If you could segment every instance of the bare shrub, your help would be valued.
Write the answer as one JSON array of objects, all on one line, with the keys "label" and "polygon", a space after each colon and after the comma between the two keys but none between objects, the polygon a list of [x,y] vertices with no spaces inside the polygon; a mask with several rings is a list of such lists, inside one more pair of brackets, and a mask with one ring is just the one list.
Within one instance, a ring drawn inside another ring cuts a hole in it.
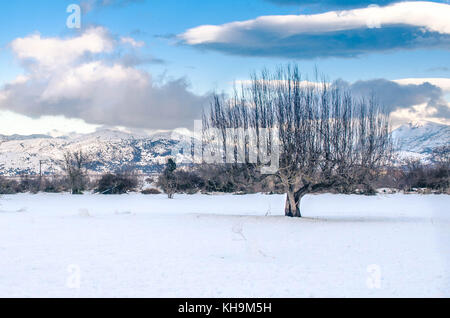
[{"label": "bare shrub", "polygon": [[20,192],[24,192],[37,193],[41,191],[42,177],[38,177],[38,178],[27,176],[23,176],[20,181]]},{"label": "bare shrub", "polygon": [[145,189],[141,191],[142,194],[147,195],[157,195],[163,193],[159,190],[154,188],[149,188],[151,189]]},{"label": "bare shrub", "polygon": [[0,194],[15,194],[21,192],[20,185],[16,180],[12,180],[2,176],[0,176]]},{"label": "bare shrub", "polygon": [[103,175],[98,182],[96,187],[95,192],[102,194],[124,194],[128,192],[136,190],[139,183],[138,179],[136,175],[130,172],[121,172],[116,174],[108,173]]},{"label": "bare shrub", "polygon": [[69,191],[71,188],[70,184],[67,178],[65,177],[58,177],[54,176],[52,177],[48,177],[42,178],[40,187],[40,191],[48,193],[60,193]]},{"label": "bare shrub", "polygon": [[419,160],[407,160],[405,165],[402,176],[399,181],[398,187],[406,191],[413,191],[414,189],[423,188],[444,192],[444,193],[448,191],[450,187],[450,176],[448,163],[444,162],[438,162],[426,165]]},{"label": "bare shrub", "polygon": [[204,187],[204,180],[194,171],[178,170],[174,172],[176,192],[181,193],[193,194],[197,192]]}]

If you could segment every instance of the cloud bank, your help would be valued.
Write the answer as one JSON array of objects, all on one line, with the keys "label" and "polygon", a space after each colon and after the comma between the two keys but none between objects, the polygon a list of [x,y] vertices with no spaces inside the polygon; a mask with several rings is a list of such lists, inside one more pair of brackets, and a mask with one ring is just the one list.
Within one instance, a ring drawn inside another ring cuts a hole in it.
[{"label": "cloud bank", "polygon": [[182,43],[203,49],[219,51],[230,54],[254,56],[268,56],[307,59],[311,59],[319,57],[354,57],[373,52],[380,52],[401,49],[432,48],[450,49],[450,5],[441,3],[427,2],[402,2],[382,7],[372,7],[307,15],[263,16],[250,20],[219,25],[203,25],[188,30],[177,37]]},{"label": "cloud bank", "polygon": [[[329,86],[341,88],[344,91],[350,91],[355,99],[366,98],[374,96],[380,105],[384,107],[387,112],[391,114],[394,125],[406,123],[416,120],[430,120],[443,123],[450,124],[450,104],[445,95],[450,93],[450,78],[409,78],[394,80],[381,79],[361,80],[351,83],[342,79],[339,79],[333,82],[328,82]],[[303,80],[301,85],[321,88],[323,84],[322,82]],[[253,82],[250,80],[241,80],[234,82],[237,87],[242,86],[250,88]],[[269,80],[268,84],[278,85],[278,81]]]},{"label": "cloud bank", "polygon": [[391,114],[394,123],[405,123],[413,120],[426,119],[440,122],[450,124],[450,104],[445,98],[445,94],[450,92],[450,79],[444,78],[412,78],[392,81],[384,79],[379,79],[360,81],[351,83],[341,80],[334,82],[339,86],[349,90],[356,96],[369,96],[373,94],[378,100]]},{"label": "cloud bank", "polygon": [[[0,109],[9,110],[35,118],[48,115],[62,115],[68,118],[81,118],[88,123],[106,125],[153,129],[167,129],[192,125],[194,120],[200,118],[203,104],[207,101],[207,97],[195,95],[188,90],[188,82],[184,79],[157,81],[148,73],[135,67],[139,60],[124,63],[123,56],[117,58],[116,53],[128,46],[133,50],[141,46],[138,42],[130,38],[114,39],[103,27],[94,27],[86,30],[78,36],[66,39],[56,38],[44,38],[39,35],[32,35],[14,40],[11,44],[12,51],[23,66],[25,73],[12,82],[5,85],[0,91]],[[133,59],[135,51],[130,51],[128,56]]]}]

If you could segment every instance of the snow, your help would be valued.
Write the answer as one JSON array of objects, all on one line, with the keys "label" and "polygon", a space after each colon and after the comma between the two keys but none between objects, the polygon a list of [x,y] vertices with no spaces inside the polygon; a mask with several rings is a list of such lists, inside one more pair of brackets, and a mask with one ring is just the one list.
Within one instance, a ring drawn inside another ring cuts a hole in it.
[{"label": "snow", "polygon": [[[44,173],[53,174],[61,174],[60,164],[66,151],[74,152],[82,150],[94,164],[90,173],[95,172],[115,171],[128,165],[147,170],[153,171],[158,165],[165,164],[169,155],[182,136],[178,133],[164,132],[156,132],[150,135],[131,134],[117,130],[103,129],[90,134],[84,134],[54,138],[49,137],[41,138],[39,136],[8,138],[4,136],[5,140],[0,140],[0,174],[9,175],[38,174],[41,168]],[[44,161],[41,167],[39,161]]]},{"label": "snow", "polygon": [[[191,137],[187,129],[179,129],[172,131],[154,131],[148,134],[134,130],[129,132],[115,129],[100,129],[93,133],[64,136],[54,138],[42,135],[20,136],[0,136],[0,174],[8,175],[35,174],[39,173],[40,166],[44,173],[55,174],[60,173],[60,162],[65,151],[76,151],[81,150],[88,154],[90,160],[96,163],[94,172],[114,171],[126,165],[133,166],[146,172],[153,172],[158,165],[165,164],[173,149],[177,146],[180,140],[184,140],[187,136]],[[396,146],[395,150],[400,159],[412,158],[425,160],[434,148],[449,144],[450,138],[450,126],[426,121],[420,121],[404,125],[395,130],[392,135]],[[180,162],[187,159],[178,154]],[[40,160],[45,160],[41,167]]]},{"label": "snow", "polygon": [[429,121],[421,120],[423,121],[412,122],[401,126],[393,131],[393,139],[398,152],[405,154],[409,153],[415,155],[423,155],[431,152],[434,148],[448,145],[450,141],[450,126]]},{"label": "snow", "polygon": [[0,197],[0,297],[367,297],[450,297],[450,197],[445,195],[379,195],[375,197],[335,195],[306,196],[302,202],[303,220],[283,217],[284,195],[177,195],[173,201],[163,195],[147,196],[136,194],[118,196],[51,194],[20,194]]}]

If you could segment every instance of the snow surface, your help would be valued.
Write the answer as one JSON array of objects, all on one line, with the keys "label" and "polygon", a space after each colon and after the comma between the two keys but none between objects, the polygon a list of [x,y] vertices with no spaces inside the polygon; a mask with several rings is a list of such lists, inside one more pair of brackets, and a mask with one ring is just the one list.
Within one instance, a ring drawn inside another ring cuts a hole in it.
[{"label": "snow surface", "polygon": [[283,218],[284,196],[276,195],[177,195],[173,201],[162,195],[148,196],[136,194],[117,196],[50,194],[20,194],[0,197],[0,297],[341,297],[450,297],[450,197],[445,195],[380,195],[375,197],[334,195],[305,196],[302,203],[303,219]]}]

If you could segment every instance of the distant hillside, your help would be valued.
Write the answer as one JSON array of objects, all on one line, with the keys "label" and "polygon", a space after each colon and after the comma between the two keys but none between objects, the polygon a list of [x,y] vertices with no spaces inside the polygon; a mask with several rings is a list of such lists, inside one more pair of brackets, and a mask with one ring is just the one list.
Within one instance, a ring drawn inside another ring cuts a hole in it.
[{"label": "distant hillside", "polygon": [[450,144],[450,126],[427,121],[420,121],[422,122],[417,122],[406,124],[393,131],[393,139],[396,152],[402,157],[426,158],[431,153],[434,148]]},{"label": "distant hillside", "polygon": [[73,137],[66,137],[54,138],[47,136],[17,136],[3,136],[0,148],[0,174],[6,175],[33,174],[39,173],[39,165],[41,160],[44,174],[60,173],[60,165],[64,152],[81,150],[90,156],[90,162],[89,169],[91,173],[99,173],[107,171],[113,171],[127,167],[134,167],[145,173],[150,173],[159,171],[165,163],[173,148],[179,143],[182,136],[170,133],[159,133],[148,136],[137,136],[114,130],[102,130],[95,133]]},{"label": "distant hillside", "polygon": [[[42,161],[42,169],[45,174],[51,174],[60,173],[60,163],[65,151],[75,151],[80,149],[90,156],[91,163],[89,167],[90,173],[100,173],[108,171],[114,171],[128,167],[135,167],[144,173],[149,174],[161,171],[172,151],[184,136],[178,133],[167,132],[148,135],[135,135],[116,130],[104,129],[91,134],[55,138],[43,135],[19,136],[21,135],[6,136],[0,135],[0,175],[39,174],[39,162]],[[393,136],[396,152],[402,157],[426,158],[435,147],[450,144],[450,126],[425,121],[418,123],[412,123],[401,126],[393,132]]]}]

